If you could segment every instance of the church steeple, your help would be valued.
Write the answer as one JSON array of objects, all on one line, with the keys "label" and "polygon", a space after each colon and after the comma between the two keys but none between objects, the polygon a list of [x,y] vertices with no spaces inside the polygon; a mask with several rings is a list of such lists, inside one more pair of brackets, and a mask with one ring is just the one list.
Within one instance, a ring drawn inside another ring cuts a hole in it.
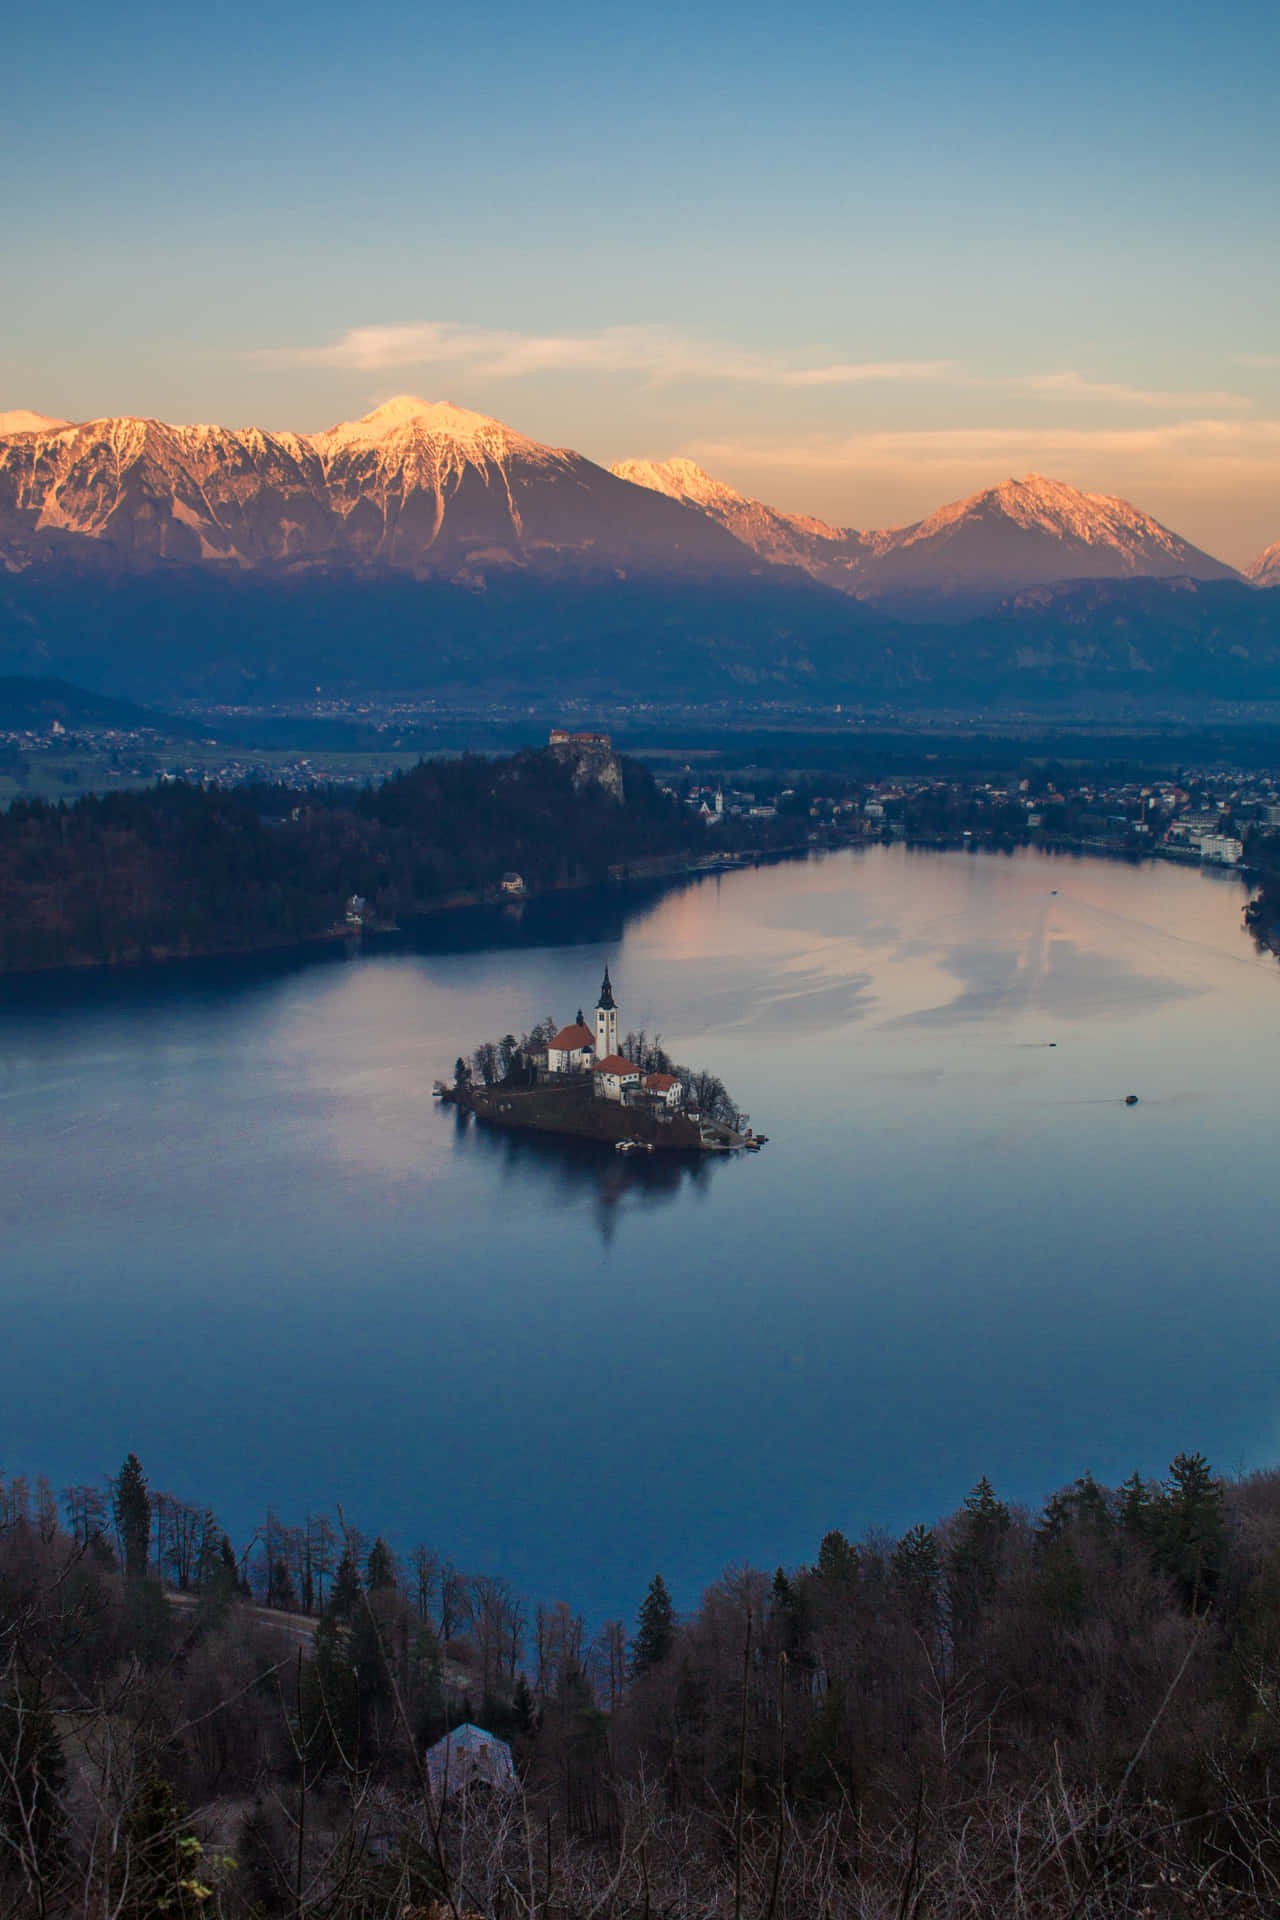
[{"label": "church steeple", "polygon": [[607,964],[595,1012],[595,1025],[596,1037],[595,1056],[597,1061],[617,1052],[617,1033],[618,1017]]}]

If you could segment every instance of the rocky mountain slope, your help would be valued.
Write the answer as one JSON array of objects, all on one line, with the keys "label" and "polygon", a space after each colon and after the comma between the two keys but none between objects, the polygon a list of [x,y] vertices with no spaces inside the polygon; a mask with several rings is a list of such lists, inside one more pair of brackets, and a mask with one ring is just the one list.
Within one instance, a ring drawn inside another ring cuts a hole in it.
[{"label": "rocky mountain slope", "polygon": [[675,574],[747,573],[752,557],[706,515],[621,480],[573,451],[543,446],[488,417],[453,406],[401,397],[360,419],[311,436],[118,418],[69,425],[28,415],[4,416],[19,425],[0,430],[0,561],[11,570],[43,561],[107,561],[132,572],[167,562],[255,568],[335,564],[391,568],[475,584],[495,570],[592,571],[637,568]]},{"label": "rocky mountain slope", "polygon": [[1255,585],[1261,587],[1280,587],[1280,540],[1269,545],[1258,557],[1245,568],[1245,577]]},{"label": "rocky mountain slope", "polygon": [[865,532],[783,514],[712,479],[691,460],[675,459],[664,462],[624,461],[613,472],[701,509],[769,561],[800,567],[825,584],[902,612],[974,613],[1025,587],[1074,579],[1153,578],[1238,579],[1236,572],[1120,498],[1082,492],[1064,483],[1034,475],[1008,481],[940,509],[911,526]]},{"label": "rocky mountain slope", "polygon": [[609,469],[617,476],[692,506],[713,518],[760,557],[774,564],[801,568],[817,580],[843,591],[857,592],[856,582],[868,551],[867,538],[855,530],[831,526],[814,517],[787,514],[740,493],[713,478],[692,460],[679,457],[663,462],[626,460]]}]

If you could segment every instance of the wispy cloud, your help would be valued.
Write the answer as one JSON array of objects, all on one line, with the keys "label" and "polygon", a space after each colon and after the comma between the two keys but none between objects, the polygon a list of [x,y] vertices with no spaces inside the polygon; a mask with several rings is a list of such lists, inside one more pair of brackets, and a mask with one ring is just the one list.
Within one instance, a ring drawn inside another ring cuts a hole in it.
[{"label": "wispy cloud", "polygon": [[1280,457],[1280,421],[1204,418],[1149,426],[1105,428],[1047,427],[987,427],[880,431],[842,435],[827,434],[773,439],[758,437],[693,440],[686,450],[699,461],[772,466],[811,471],[852,470],[868,466],[898,465],[917,468],[977,463],[996,468],[1069,457],[1072,461],[1175,455],[1200,461],[1256,462],[1269,464]]},{"label": "wispy cloud", "polygon": [[441,322],[355,327],[324,345],[264,350],[252,356],[258,364],[377,373],[410,368],[457,367],[487,379],[508,379],[549,372],[635,373],[658,382],[703,379],[785,387],[840,386],[874,382],[936,381],[947,376],[951,368],[945,360],[841,362],[805,365],[795,356],[749,350],[731,343],[704,340],[662,327],[620,326],[580,333],[539,335]]},{"label": "wispy cloud", "polygon": [[1252,403],[1248,397],[1224,391],[1182,391],[1150,389],[1127,383],[1100,381],[1078,371],[1066,370],[1018,376],[999,384],[1011,391],[1050,397],[1065,397],[1159,410],[1196,407],[1247,409]]},{"label": "wispy cloud", "polygon": [[[652,384],[706,381],[793,390],[853,388],[881,383],[926,384],[1085,404],[1155,410],[1194,409],[1243,410],[1252,404],[1246,396],[1223,391],[1173,391],[1102,379],[1078,368],[993,375],[974,374],[952,359],[824,359],[815,354],[752,349],[733,342],[702,338],[674,327],[626,325],[576,332],[539,334],[441,321],[351,327],[328,343],[262,350],[250,356],[257,365],[379,374],[412,369],[455,369],[479,380],[507,380],[554,373],[634,375]],[[1264,356],[1237,356],[1238,361],[1256,366],[1270,364]]]},{"label": "wispy cloud", "polygon": [[1259,370],[1280,370],[1280,354],[1237,353],[1234,357],[1235,362],[1240,365]]}]

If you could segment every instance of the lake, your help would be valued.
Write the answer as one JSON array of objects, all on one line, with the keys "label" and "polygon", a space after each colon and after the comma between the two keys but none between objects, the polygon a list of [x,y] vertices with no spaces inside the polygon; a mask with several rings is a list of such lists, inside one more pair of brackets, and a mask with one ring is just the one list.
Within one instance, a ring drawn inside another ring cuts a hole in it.
[{"label": "lake", "polygon": [[[1279,1296],[1271,1263],[1280,969],[1242,930],[1243,887],[1229,875],[1063,857],[918,852],[895,846],[829,855],[627,896],[569,896],[438,919],[411,948],[5,984],[0,1009],[0,1127],[6,1316],[0,1363],[0,1468],[69,1483],[112,1472],[132,1448],[155,1486],[213,1507],[241,1543],[272,1504],[287,1521],[341,1503],[347,1521],[588,1611],[631,1618],[655,1570],[686,1606],[727,1563],[811,1560],[825,1529],[901,1528],[949,1512],[984,1471],[1004,1498],[1034,1502],[1088,1468],[1108,1484],[1198,1447],[1226,1472],[1280,1458]],[[607,960],[625,1030],[660,1031],[675,1057],[717,1072],[771,1143],[759,1154],[647,1161],[488,1130],[430,1099],[431,1082],[480,1040],[592,1008]]]}]

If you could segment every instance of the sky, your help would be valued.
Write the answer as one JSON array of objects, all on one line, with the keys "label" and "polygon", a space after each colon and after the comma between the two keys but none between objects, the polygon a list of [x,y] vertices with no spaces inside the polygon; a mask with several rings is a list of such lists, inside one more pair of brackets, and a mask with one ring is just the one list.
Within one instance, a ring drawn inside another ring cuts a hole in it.
[{"label": "sky", "polygon": [[600,461],[684,454],[770,504],[865,528],[912,521],[946,501],[1031,470],[1127,498],[1236,565],[1280,537],[1280,144],[1273,105],[1280,71],[1280,10],[1272,4],[969,5],[612,5],[308,4],[96,7],[54,3],[5,26],[7,83],[0,125],[0,404],[78,420],[119,413],[315,431],[403,392],[456,401]]}]

